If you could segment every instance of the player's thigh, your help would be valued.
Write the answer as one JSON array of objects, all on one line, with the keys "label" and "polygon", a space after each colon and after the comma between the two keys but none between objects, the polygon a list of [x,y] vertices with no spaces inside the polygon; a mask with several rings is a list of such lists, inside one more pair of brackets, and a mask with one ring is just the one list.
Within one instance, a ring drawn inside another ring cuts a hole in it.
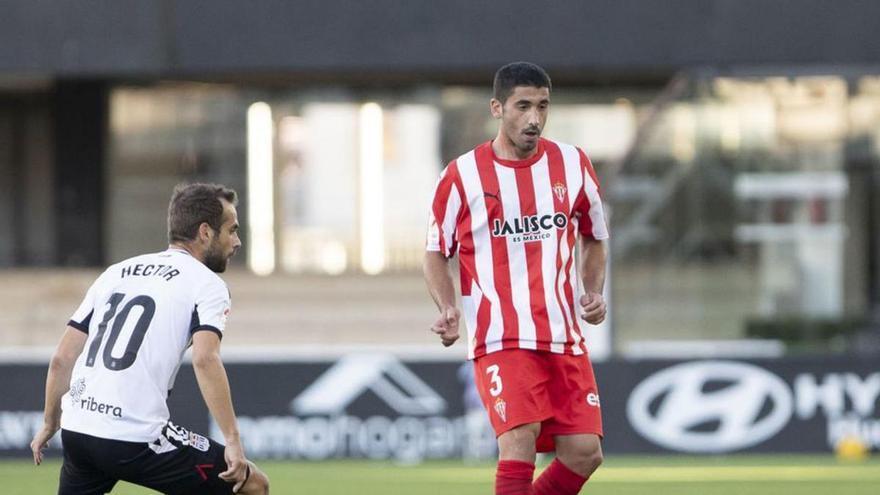
[{"label": "player's thigh", "polygon": [[59,477],[59,482],[58,495],[102,495],[110,492],[118,480],[99,470],[82,465],[73,460],[65,453]]},{"label": "player's thigh", "polygon": [[166,494],[231,494],[234,485],[219,478],[218,475],[227,469],[224,446],[205,437],[169,423],[157,440],[149,444],[141,455],[119,466],[119,477],[126,481],[153,489]]},{"label": "player's thigh", "polygon": [[[85,495],[109,493],[118,480],[107,472],[101,464],[102,454],[113,446],[110,441],[66,430],[61,431],[63,446],[63,461],[59,478],[59,495]],[[126,456],[130,454],[114,448],[116,455]]]},{"label": "player's thigh", "polygon": [[530,423],[540,422],[553,414],[547,388],[547,383],[550,379],[550,375],[545,365],[535,351],[516,349],[509,349],[482,356],[475,361],[474,369],[476,386],[497,437],[513,428]]},{"label": "player's thigh", "polygon": [[556,454],[560,457],[578,457],[599,458],[599,462],[601,462],[602,453],[601,440],[599,436],[594,434],[574,434],[570,435],[557,435],[554,437],[556,446]]},{"label": "player's thigh", "polygon": [[554,435],[594,434],[601,437],[603,433],[600,401],[598,388],[589,358],[585,356],[557,355],[546,355],[554,379],[548,386],[553,408],[553,420],[546,427],[544,433]]},{"label": "player's thigh", "polygon": [[603,460],[603,455],[600,436],[593,434],[575,434],[571,435],[558,435],[554,437],[556,449],[556,457],[571,469],[581,475],[587,477],[600,466]]},{"label": "player's thigh", "polygon": [[536,453],[536,442],[541,430],[541,424],[537,422],[520,425],[507,431],[498,436],[499,460],[517,460],[527,462],[534,462]]}]

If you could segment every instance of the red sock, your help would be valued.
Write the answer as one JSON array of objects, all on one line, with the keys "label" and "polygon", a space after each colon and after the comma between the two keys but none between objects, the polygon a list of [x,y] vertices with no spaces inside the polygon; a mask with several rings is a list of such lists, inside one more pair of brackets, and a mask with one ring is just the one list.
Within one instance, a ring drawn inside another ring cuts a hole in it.
[{"label": "red sock", "polygon": [[495,495],[532,495],[532,481],[535,467],[534,464],[522,461],[512,460],[500,460],[498,464],[496,475],[495,490]]},{"label": "red sock", "polygon": [[575,495],[579,493],[587,479],[576,473],[562,463],[559,459],[555,459],[544,471],[534,483],[533,487],[535,495]]}]

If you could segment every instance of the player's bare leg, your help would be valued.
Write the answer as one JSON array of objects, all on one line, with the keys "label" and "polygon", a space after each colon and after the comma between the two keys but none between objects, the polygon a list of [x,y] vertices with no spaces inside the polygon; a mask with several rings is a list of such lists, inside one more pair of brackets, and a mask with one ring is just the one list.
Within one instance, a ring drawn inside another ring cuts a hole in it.
[{"label": "player's bare leg", "polygon": [[572,435],[558,436],[555,438],[556,448],[556,457],[570,469],[587,479],[601,464],[603,460],[603,455],[601,447],[601,443],[597,435],[589,434],[581,434],[577,435]]},{"label": "player's bare leg", "polygon": [[511,429],[498,437],[499,453],[499,461],[496,476],[495,491],[496,495],[527,495],[532,493],[532,483],[536,453],[535,443],[540,431],[540,423],[531,423]]},{"label": "player's bare leg", "polygon": [[603,458],[600,439],[597,435],[589,434],[577,434],[575,435],[564,435],[554,437],[556,448],[556,457],[551,464],[534,483],[534,494],[539,495],[574,495],[580,492],[582,486],[602,462]]},{"label": "player's bare leg", "polygon": [[269,492],[269,481],[267,476],[252,462],[248,460],[248,464],[250,469],[250,474],[244,485],[239,489],[237,493],[243,495],[267,495]]}]

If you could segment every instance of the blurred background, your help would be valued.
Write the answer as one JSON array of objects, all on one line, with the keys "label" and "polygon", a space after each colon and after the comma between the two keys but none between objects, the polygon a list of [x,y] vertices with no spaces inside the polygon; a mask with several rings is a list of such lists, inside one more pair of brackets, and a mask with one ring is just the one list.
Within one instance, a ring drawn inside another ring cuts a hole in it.
[{"label": "blurred background", "polygon": [[[224,344],[246,444],[258,458],[492,458],[494,447],[473,397],[463,345],[444,351],[427,329],[436,314],[420,276],[427,208],[438,173],[449,160],[494,136],[497,127],[488,110],[493,72],[508,61],[526,60],[541,64],[553,77],[553,104],[545,136],[581,146],[592,159],[602,184],[612,235],[607,293],[611,317],[587,337],[604,399],[608,453],[830,452],[846,440],[859,452],[880,448],[880,45],[880,4],[853,0],[711,0],[539,2],[270,1],[6,1],[0,7],[0,368],[15,392],[0,398],[0,456],[21,456],[40,417],[44,366],[69,316],[104,265],[166,245],[165,213],[172,186],[181,181],[217,181],[239,190],[243,248],[226,275],[234,305]],[[206,431],[211,427],[190,372],[184,369],[171,404],[179,422]]]}]

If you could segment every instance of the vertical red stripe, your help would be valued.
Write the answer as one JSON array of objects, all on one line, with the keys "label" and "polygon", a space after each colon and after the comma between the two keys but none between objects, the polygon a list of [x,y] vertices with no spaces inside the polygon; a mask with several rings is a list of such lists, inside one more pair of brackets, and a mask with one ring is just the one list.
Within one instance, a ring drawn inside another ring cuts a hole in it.
[{"label": "vertical red stripe", "polygon": [[499,298],[503,329],[502,348],[517,348],[519,336],[517,315],[512,303],[512,297],[507,242],[506,238],[490,236],[495,219],[504,222],[504,211],[501,202],[500,191],[490,142],[477,147],[474,152],[482,190],[494,196],[494,198],[484,194],[483,199],[485,203],[487,215],[487,225],[490,237],[493,263],[492,264],[496,292]]},{"label": "vertical red stripe", "polygon": [[[524,243],[527,265],[527,270],[531,312],[536,329],[537,351],[550,351],[552,339],[552,334],[550,330],[549,319],[544,294],[545,288],[543,283],[542,264],[542,242],[538,241]],[[521,216],[532,216],[537,215],[536,197],[531,167],[515,168],[515,174],[520,206]],[[541,191],[541,194],[552,194],[552,191]]]},{"label": "vertical red stripe", "polygon": [[[554,203],[556,212],[560,212],[569,216],[569,224],[565,230],[557,230],[556,282],[553,289],[556,296],[560,311],[563,315],[563,322],[565,326],[565,332],[566,340],[564,346],[564,353],[570,353],[573,342],[571,335],[572,328],[564,317],[566,312],[571,313],[571,318],[576,318],[570,290],[560,293],[558,281],[560,277],[566,276],[565,288],[570,289],[567,278],[567,267],[571,266],[567,263],[563,274],[562,243],[569,243],[569,233],[574,233],[571,224],[571,211],[569,211],[569,193],[565,170],[565,165],[560,148],[554,143],[548,140],[545,145],[547,150],[551,189],[558,183],[567,186],[561,202],[554,194]],[[570,249],[568,263],[574,257]],[[563,302],[563,296],[568,302],[568,310]],[[572,323],[576,327],[576,321],[571,319]]]},{"label": "vertical red stripe", "polygon": [[592,219],[590,216],[590,210],[592,206],[589,198],[586,193],[586,189],[588,186],[586,182],[588,176],[592,178],[597,186],[598,191],[598,180],[595,175],[593,168],[585,154],[578,148],[580,159],[580,176],[584,182],[578,193],[573,210],[579,212],[578,224],[578,231],[583,235],[593,238],[593,228]]},{"label": "vertical red stripe", "polygon": [[491,322],[491,303],[485,295],[481,295],[481,299],[477,311],[476,320],[477,330],[475,334],[475,341],[474,358],[480,357],[486,353],[486,340],[489,326]]},{"label": "vertical red stripe", "polygon": [[[576,260],[575,251],[576,238],[575,229],[567,229],[567,237],[570,255],[565,270],[565,279],[564,288],[565,296],[570,306],[573,326],[573,330],[580,338],[580,348],[585,351],[585,341],[584,336],[581,332],[578,320],[580,312],[580,307],[575,288],[576,281],[572,281],[570,275],[571,275],[572,267]],[[570,333],[567,334],[566,345],[569,350],[573,345],[573,339]],[[576,272],[579,271],[579,267],[575,267]]]},{"label": "vertical red stripe", "polygon": [[[472,228],[472,216],[458,168],[456,164],[454,183],[460,194],[462,206],[457,221],[457,234],[459,245],[458,255],[459,259],[460,284],[462,296],[471,296],[472,282],[476,281],[479,287],[479,277],[476,269],[475,252]],[[477,307],[476,329],[468,329],[475,333],[470,336],[476,343],[474,350],[474,356],[485,354],[485,341],[490,321],[490,308],[489,303],[485,296],[481,296],[481,300],[474,303]]]},{"label": "vertical red stripe", "polygon": [[439,243],[441,251],[445,256],[451,255],[451,249],[446,244],[444,228],[444,224],[448,202],[456,170],[456,164],[454,160],[448,165],[444,175],[439,180],[434,196],[432,207],[432,212],[439,234]]},{"label": "vertical red stripe", "polygon": [[579,148],[577,149],[579,153],[581,162],[581,166],[585,169],[594,182],[601,197],[601,189],[599,181],[597,175],[591,162],[585,153]]},{"label": "vertical red stripe", "polygon": [[[580,164],[582,168],[586,170],[586,174],[581,174],[585,181],[588,175],[593,181],[597,189],[597,192],[601,202],[601,187],[595,170],[586,154],[579,148],[577,148],[580,158]],[[586,190],[587,184],[583,184],[582,191],[586,205],[586,210],[584,214],[585,220],[584,227],[588,227],[586,231],[592,239],[593,236],[593,224],[592,219],[588,213],[593,206],[586,194]],[[580,325],[577,330],[582,339],[580,345],[582,351],[586,353],[587,349],[585,336],[580,333]],[[576,242],[572,239],[572,245]],[[580,232],[584,233],[583,228]]]}]

